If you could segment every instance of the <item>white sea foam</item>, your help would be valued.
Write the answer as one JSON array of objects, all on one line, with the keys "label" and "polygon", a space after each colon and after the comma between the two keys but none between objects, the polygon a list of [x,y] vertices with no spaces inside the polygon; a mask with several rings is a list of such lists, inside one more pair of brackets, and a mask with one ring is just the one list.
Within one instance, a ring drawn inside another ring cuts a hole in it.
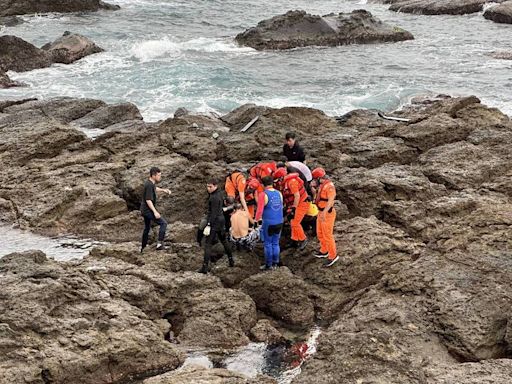
[{"label": "white sea foam", "polygon": [[239,47],[233,42],[221,39],[217,39],[201,37],[181,42],[175,41],[168,37],[154,40],[149,40],[136,43],[130,50],[132,56],[143,62],[151,61],[161,57],[172,58],[178,57],[188,51],[202,52],[211,53],[215,52],[236,53],[241,53],[245,54],[256,53],[255,49],[244,47]]},{"label": "white sea foam", "polygon": [[485,3],[483,6],[483,12],[487,11],[489,9],[494,7],[498,5],[498,3],[492,2],[488,2],[490,3]]}]

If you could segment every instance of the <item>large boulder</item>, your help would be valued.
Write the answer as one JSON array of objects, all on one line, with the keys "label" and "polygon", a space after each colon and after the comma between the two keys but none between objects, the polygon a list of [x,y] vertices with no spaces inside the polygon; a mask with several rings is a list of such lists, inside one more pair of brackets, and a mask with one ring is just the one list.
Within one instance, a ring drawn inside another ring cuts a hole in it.
[{"label": "large boulder", "polygon": [[18,37],[9,35],[0,36],[0,70],[5,72],[10,70],[18,72],[30,71],[30,70],[48,67],[52,64],[51,56],[46,52],[40,49]]},{"label": "large boulder", "polygon": [[106,3],[100,0],[69,0],[65,1],[45,0],[40,0],[36,1],[32,0],[22,0],[20,1],[4,1],[0,2],[0,16],[6,16],[41,13],[50,13],[52,12],[61,13],[95,11],[102,9],[109,10],[115,10],[119,9],[119,6]]},{"label": "large boulder", "polygon": [[47,51],[51,56],[53,62],[57,63],[70,64],[86,56],[97,53],[103,52],[104,50],[98,46],[88,38],[79,34],[75,34],[67,31],[62,36],[53,42],[45,45],[40,49]]},{"label": "large boulder", "polygon": [[500,23],[512,24],[512,1],[506,1],[498,5],[491,7],[484,12],[484,17],[495,22]]},{"label": "large boulder", "polygon": [[288,49],[309,46],[335,46],[351,44],[359,44],[393,42],[413,39],[412,34],[400,28],[390,26],[373,17],[370,13],[364,10],[357,10],[347,14],[331,14],[323,16],[311,15],[303,11],[296,10],[262,21],[256,27],[251,28],[236,36],[236,40],[239,44],[248,46],[259,50],[272,49]]},{"label": "large boulder", "polygon": [[243,281],[241,287],[256,303],[258,309],[277,319],[287,324],[302,326],[308,326],[313,324],[315,317],[314,304],[310,297],[311,293],[311,288],[299,277],[294,275],[288,268],[284,267],[274,271],[255,275]]},{"label": "large boulder", "polygon": [[77,119],[72,122],[72,125],[82,128],[90,129],[92,128],[103,129],[113,125],[127,121],[137,120],[141,120],[143,119],[137,107],[131,103],[119,103],[121,104],[106,105],[100,107]]},{"label": "large boulder", "polygon": [[391,1],[392,4],[389,9],[393,11],[418,14],[431,15],[440,15],[444,14],[453,15],[459,15],[475,13],[483,10],[483,6],[488,2],[485,0],[457,0],[453,1],[439,0],[399,0],[397,1]]},{"label": "large boulder", "polygon": [[5,382],[16,383],[29,382],[33,384],[78,382],[82,383],[119,382],[129,377],[137,377],[149,371],[165,371],[177,368],[184,360],[184,354],[164,339],[164,335],[156,323],[152,322],[143,311],[123,300],[112,297],[108,290],[90,274],[47,260],[42,252],[28,252],[21,254],[12,254],[0,259],[0,274],[2,283],[0,307],[0,376]]}]

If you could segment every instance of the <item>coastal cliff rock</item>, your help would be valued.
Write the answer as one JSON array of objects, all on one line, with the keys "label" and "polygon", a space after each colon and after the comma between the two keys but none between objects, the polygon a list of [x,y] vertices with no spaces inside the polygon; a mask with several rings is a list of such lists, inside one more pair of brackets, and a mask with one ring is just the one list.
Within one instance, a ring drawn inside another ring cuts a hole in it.
[{"label": "coastal cliff rock", "polygon": [[488,9],[484,13],[484,17],[495,22],[499,23],[512,24],[512,1],[507,1]]},{"label": "coastal cliff rock", "polygon": [[98,46],[88,38],[84,36],[66,31],[63,36],[55,40],[54,42],[44,45],[41,49],[47,51],[51,56],[52,62],[57,63],[70,64],[82,58],[92,54],[103,52],[104,50]]},{"label": "coastal cliff rock", "polygon": [[116,10],[120,8],[119,6],[106,3],[100,0],[69,0],[65,1],[45,0],[40,0],[36,1],[30,0],[20,0],[14,1],[2,0],[0,3],[0,16],[8,16],[29,14],[42,13],[49,13],[53,12],[58,13],[81,12],[104,10]]},{"label": "coastal cliff rock", "polygon": [[390,26],[373,17],[370,13],[364,10],[358,10],[345,14],[331,14],[323,16],[311,15],[303,11],[296,10],[262,21],[255,27],[251,28],[236,36],[235,40],[241,45],[248,46],[260,50],[275,50],[311,46],[335,46],[351,44],[363,44],[404,41],[413,39],[412,34],[400,28]]},{"label": "coastal cliff rock", "polygon": [[[312,108],[273,108],[245,105],[221,118],[203,117],[201,121],[216,129],[200,128],[192,114],[149,125],[130,116],[123,131],[108,131],[93,140],[85,135],[77,122],[87,116],[102,116],[109,106],[98,100],[67,98],[0,102],[0,213],[12,222],[35,231],[50,234],[68,233],[121,243],[94,249],[86,259],[68,264],[55,263],[38,254],[8,256],[0,261],[1,282],[0,323],[8,324],[0,346],[0,371],[15,382],[19,377],[52,377],[55,383],[74,382],[70,377],[88,369],[85,382],[100,382],[110,358],[114,383],[122,383],[126,374],[137,376],[144,370],[160,373],[175,369],[183,359],[178,346],[233,348],[254,339],[279,339],[280,327],[297,328],[319,323],[325,328],[319,339],[318,353],[306,362],[293,383],[381,382],[407,384],[478,382],[508,383],[512,370],[511,310],[512,268],[512,123],[508,115],[482,104],[477,97],[419,99],[393,114],[409,120],[405,122],[383,120],[373,111],[357,110],[338,120]],[[304,251],[282,250],[284,269],[258,274],[262,251],[235,253],[235,268],[228,268],[225,257],[213,264],[210,276],[196,273],[202,262],[202,249],[194,243],[194,230],[205,211],[205,184],[209,177],[223,178],[228,170],[279,157],[285,131],[294,130],[308,151],[308,165],[326,167],[337,189],[335,236],[341,261],[330,268],[322,268],[321,261],[311,256],[318,244],[313,238]],[[162,187],[172,189],[172,196],[159,198],[158,209],[169,222],[170,249],[159,253],[151,246],[141,254],[138,248],[142,226],[139,210],[143,181],[154,164],[163,170]],[[220,382],[225,372],[202,370],[186,373],[174,371],[156,380],[175,382],[204,376]],[[117,361],[101,335],[83,339],[77,336],[116,332],[116,339],[129,330],[128,343],[119,346]],[[146,360],[125,361],[132,347],[147,354]],[[88,360],[75,366],[71,358],[85,347]],[[247,133],[238,130],[258,114],[260,118]],[[105,126],[104,120],[94,118],[86,129]],[[74,342],[62,344],[57,338],[60,333]],[[91,321],[100,317],[106,324]]]}]

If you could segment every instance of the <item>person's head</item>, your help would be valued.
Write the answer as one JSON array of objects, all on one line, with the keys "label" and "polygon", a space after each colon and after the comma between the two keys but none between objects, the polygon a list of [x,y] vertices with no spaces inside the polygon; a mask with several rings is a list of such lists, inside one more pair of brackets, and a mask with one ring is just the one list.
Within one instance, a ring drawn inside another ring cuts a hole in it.
[{"label": "person's head", "polygon": [[236,203],[234,206],[235,211],[239,211],[242,210],[243,207],[242,206],[240,203]]},{"label": "person's head", "polygon": [[206,186],[209,193],[212,193],[216,191],[218,187],[218,182],[216,179],[212,178],[213,179],[208,180]]},{"label": "person's head", "polygon": [[255,191],[259,188],[260,188],[260,184],[258,180],[258,179],[251,177],[248,181],[246,185],[246,191],[250,193],[254,192]]},{"label": "person's head", "polygon": [[262,183],[264,187],[268,187],[273,186],[274,180],[272,176],[267,176],[262,179]]},{"label": "person's head", "polygon": [[149,174],[150,174],[150,179],[155,182],[157,183],[161,181],[161,170],[157,167],[151,167]]},{"label": "person's head", "polygon": [[285,136],[286,144],[292,149],[296,142],[296,136],[294,132],[287,132]]},{"label": "person's head", "polygon": [[313,177],[312,184],[310,184],[314,187],[318,187],[323,179],[327,177],[324,169],[320,167],[313,169],[312,174],[312,179]]},{"label": "person's head", "polygon": [[274,180],[278,180],[282,179],[287,175],[287,171],[286,167],[281,167],[276,170],[276,172],[274,172],[273,177]]},{"label": "person's head", "polygon": [[235,202],[235,198],[232,196],[227,196],[225,200],[227,206],[231,205]]}]

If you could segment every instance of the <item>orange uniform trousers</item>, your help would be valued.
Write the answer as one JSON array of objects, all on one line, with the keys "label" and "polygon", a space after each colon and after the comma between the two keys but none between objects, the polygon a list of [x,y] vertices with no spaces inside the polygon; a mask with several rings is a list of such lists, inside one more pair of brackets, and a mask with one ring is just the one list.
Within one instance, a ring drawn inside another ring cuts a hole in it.
[{"label": "orange uniform trousers", "polygon": [[320,243],[320,253],[328,253],[328,259],[331,260],[335,259],[337,254],[335,241],[333,233],[336,216],[336,212],[334,207],[331,212],[325,212],[325,219],[322,221],[320,213],[317,217],[317,237]]},{"label": "orange uniform trousers", "polygon": [[296,208],[294,218],[290,221],[291,231],[291,239],[295,241],[302,241],[306,240],[306,236],[303,229],[301,223],[304,217],[308,211],[310,206],[310,202],[305,201],[299,203],[298,207]]}]

